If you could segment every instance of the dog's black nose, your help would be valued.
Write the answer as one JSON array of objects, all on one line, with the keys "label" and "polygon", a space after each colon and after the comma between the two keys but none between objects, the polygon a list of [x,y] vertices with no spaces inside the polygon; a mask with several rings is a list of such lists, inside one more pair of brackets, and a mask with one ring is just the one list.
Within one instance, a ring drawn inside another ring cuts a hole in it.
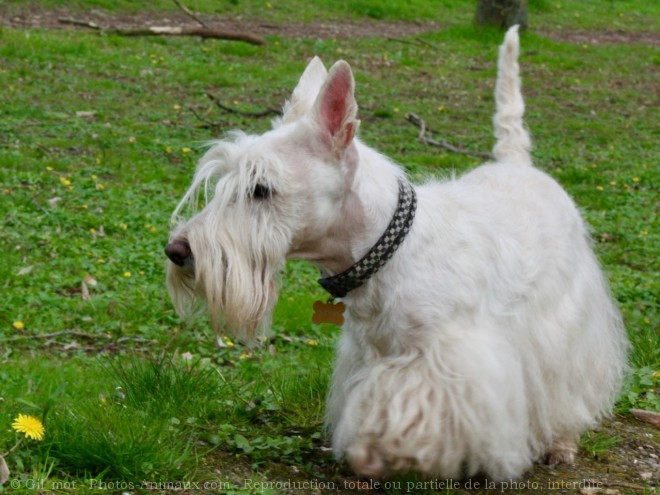
[{"label": "dog's black nose", "polygon": [[185,263],[191,256],[191,251],[189,243],[185,240],[175,239],[166,246],[165,251],[166,255],[172,262],[178,266],[182,267]]}]

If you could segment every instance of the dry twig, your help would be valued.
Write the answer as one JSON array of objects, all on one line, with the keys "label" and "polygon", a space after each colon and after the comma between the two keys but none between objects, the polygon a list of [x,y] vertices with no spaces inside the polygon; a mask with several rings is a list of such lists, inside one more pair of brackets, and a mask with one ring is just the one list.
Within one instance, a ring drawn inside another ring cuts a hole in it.
[{"label": "dry twig", "polygon": [[138,337],[130,337],[126,336],[117,338],[107,334],[92,334],[76,330],[62,330],[62,331],[40,334],[18,335],[2,339],[0,339],[0,342],[13,342],[31,340],[48,340],[63,336],[69,336],[91,340],[109,340],[117,344],[129,341],[133,342],[142,343],[152,342],[155,340]]},{"label": "dry twig", "polygon": [[404,44],[418,45],[425,46],[435,49],[438,49],[438,46],[422,39],[418,37],[412,40],[392,37],[387,37],[388,41],[396,42]]},{"label": "dry twig", "polygon": [[187,15],[198,23],[203,27],[208,27],[205,23],[190,10],[178,0],[173,0],[176,5]]},{"label": "dry twig", "polygon": [[418,138],[422,143],[444,149],[453,153],[489,159],[493,159],[492,153],[467,150],[463,148],[459,148],[450,144],[445,141],[439,141],[427,136],[427,134],[435,134],[435,132],[428,129],[426,127],[425,121],[420,117],[413,113],[406,114],[406,119],[412,124],[418,127],[420,131]]},{"label": "dry twig", "polygon": [[229,113],[235,114],[247,117],[261,118],[273,115],[279,116],[283,115],[282,114],[281,110],[269,107],[261,111],[252,112],[246,111],[242,111],[225,105],[221,103],[219,99],[215,96],[207,92],[207,97],[217,106],[221,109]]},{"label": "dry twig", "polygon": [[197,119],[202,123],[196,126],[197,128],[214,129],[222,128],[224,124],[218,122],[214,122],[207,119],[198,113],[194,108],[190,107],[189,110],[193,115]]},{"label": "dry twig", "polygon": [[660,412],[650,411],[649,410],[631,409],[630,413],[638,419],[649,424],[654,426],[660,429]]}]

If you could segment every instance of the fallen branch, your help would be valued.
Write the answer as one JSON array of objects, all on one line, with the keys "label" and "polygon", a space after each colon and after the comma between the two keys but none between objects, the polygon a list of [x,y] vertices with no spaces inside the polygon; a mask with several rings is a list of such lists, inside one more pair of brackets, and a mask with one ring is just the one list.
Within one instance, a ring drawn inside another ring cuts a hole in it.
[{"label": "fallen branch", "polygon": [[248,111],[242,111],[225,105],[221,103],[219,99],[215,96],[207,92],[207,97],[217,106],[221,109],[229,113],[235,114],[247,117],[260,118],[269,116],[274,115],[281,116],[283,111],[269,107],[261,111],[252,112]]},{"label": "fallen branch", "polygon": [[210,27],[198,26],[157,26],[132,28],[112,27],[103,27],[91,21],[69,18],[60,18],[58,21],[65,24],[70,24],[93,29],[98,30],[104,33],[109,33],[124,36],[196,36],[205,39],[222,39],[240,41],[246,42],[255,45],[262,45],[266,43],[264,39],[255,35],[249,33],[226,31],[221,30]]},{"label": "fallen branch", "polygon": [[418,138],[422,143],[444,149],[453,153],[489,159],[493,159],[493,154],[486,152],[481,152],[468,150],[463,148],[459,148],[450,144],[445,141],[439,141],[427,136],[427,133],[434,134],[434,132],[426,128],[425,121],[417,115],[413,113],[406,114],[406,119],[412,124],[418,127],[420,131]]},{"label": "fallen branch", "polygon": [[106,29],[105,32],[126,36],[165,36],[197,36],[206,39],[223,39],[239,41],[243,41],[255,45],[261,45],[265,44],[265,40],[255,35],[237,32],[223,31],[212,28],[198,27],[159,26],[158,26],[135,28],[114,28]]}]

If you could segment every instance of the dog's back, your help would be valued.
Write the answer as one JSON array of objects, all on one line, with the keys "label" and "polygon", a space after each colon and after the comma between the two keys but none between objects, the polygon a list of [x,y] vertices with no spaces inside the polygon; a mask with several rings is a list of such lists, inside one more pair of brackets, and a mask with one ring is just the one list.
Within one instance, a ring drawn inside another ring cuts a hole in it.
[{"label": "dog's back", "polygon": [[481,471],[496,479],[519,476],[533,461],[571,462],[580,433],[610,412],[625,370],[627,344],[622,322],[592,248],[588,229],[572,199],[553,178],[532,166],[531,139],[523,124],[524,109],[517,58],[519,49],[517,27],[508,31],[500,51],[496,95],[494,160],[455,180],[433,181],[418,188],[418,211],[410,234],[398,255],[374,279],[379,290],[356,300],[351,306],[382,308],[362,321],[357,310],[350,313],[334,381],[342,382],[344,365],[356,382],[342,407],[356,415],[335,431],[335,449],[346,453],[356,471],[369,475],[412,469],[436,476],[466,476]]}]

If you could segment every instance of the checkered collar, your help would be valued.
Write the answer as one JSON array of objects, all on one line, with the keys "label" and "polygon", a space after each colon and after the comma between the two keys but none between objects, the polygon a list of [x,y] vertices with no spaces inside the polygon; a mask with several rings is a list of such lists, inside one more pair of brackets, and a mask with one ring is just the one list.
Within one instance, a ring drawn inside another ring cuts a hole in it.
[{"label": "checkered collar", "polygon": [[323,278],[318,280],[321,286],[335,298],[341,298],[346,296],[348,292],[363,285],[369,278],[379,271],[394,254],[399,246],[404,240],[412,225],[415,214],[417,203],[416,194],[412,185],[402,177],[399,181],[398,203],[391,221],[387,228],[375,245],[369,250],[365,256],[343,272],[333,276]]}]

